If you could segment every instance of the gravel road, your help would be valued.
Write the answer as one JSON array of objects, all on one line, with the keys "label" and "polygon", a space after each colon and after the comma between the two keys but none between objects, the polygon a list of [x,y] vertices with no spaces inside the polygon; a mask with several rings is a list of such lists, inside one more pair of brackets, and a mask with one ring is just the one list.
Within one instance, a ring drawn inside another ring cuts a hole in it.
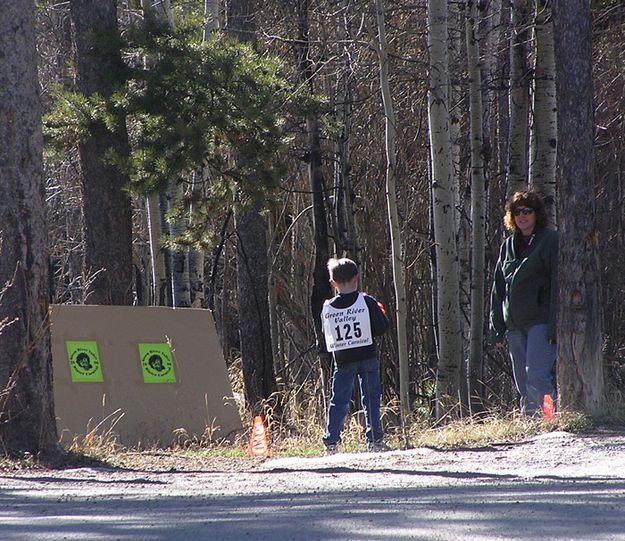
[{"label": "gravel road", "polygon": [[448,451],[421,449],[383,453],[338,454],[330,457],[269,459],[238,468],[196,461],[176,462],[164,452],[149,468],[85,468],[58,470],[0,471],[0,541],[116,540],[216,541],[243,540],[350,540],[361,541],[394,540],[625,540],[625,434],[610,432],[576,435],[564,432],[551,432],[521,443]]}]

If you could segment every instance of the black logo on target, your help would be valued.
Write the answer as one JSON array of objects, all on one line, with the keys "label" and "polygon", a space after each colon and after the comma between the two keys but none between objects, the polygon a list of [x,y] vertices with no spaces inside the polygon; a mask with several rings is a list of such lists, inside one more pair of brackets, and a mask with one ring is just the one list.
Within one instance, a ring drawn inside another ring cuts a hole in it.
[{"label": "black logo on target", "polygon": [[163,377],[167,375],[171,372],[172,368],[171,360],[165,357],[160,352],[150,351],[144,356],[142,363],[146,372],[155,377]]},{"label": "black logo on target", "polygon": [[99,361],[91,351],[84,349],[77,349],[74,353],[74,355],[71,360],[72,367],[76,373],[86,377],[91,376],[97,372],[99,367]]}]

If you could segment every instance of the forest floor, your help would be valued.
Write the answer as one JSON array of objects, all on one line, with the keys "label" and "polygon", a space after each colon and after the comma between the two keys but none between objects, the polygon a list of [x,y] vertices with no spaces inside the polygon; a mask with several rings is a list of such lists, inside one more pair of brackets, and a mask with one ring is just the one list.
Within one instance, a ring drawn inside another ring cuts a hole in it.
[{"label": "forest floor", "polygon": [[460,540],[513,539],[536,540],[625,540],[625,431],[597,429],[587,433],[549,432],[515,443],[502,442],[476,448],[398,450],[385,453],[341,453],[331,456],[254,459],[201,458],[162,451],[118,454],[115,466],[99,464],[55,470],[5,468],[0,471],[0,528],[2,539],[32,541],[70,539],[169,540],[345,540]]}]

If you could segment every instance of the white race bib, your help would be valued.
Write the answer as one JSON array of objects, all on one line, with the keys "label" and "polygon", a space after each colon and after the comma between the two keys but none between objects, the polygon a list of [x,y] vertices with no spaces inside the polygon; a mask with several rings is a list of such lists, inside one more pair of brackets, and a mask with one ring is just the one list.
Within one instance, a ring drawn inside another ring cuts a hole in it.
[{"label": "white race bib", "polygon": [[359,292],[356,302],[347,308],[336,308],[332,307],[329,300],[324,303],[322,314],[322,319],[327,351],[331,352],[365,346],[373,344],[369,312],[364,295]]}]

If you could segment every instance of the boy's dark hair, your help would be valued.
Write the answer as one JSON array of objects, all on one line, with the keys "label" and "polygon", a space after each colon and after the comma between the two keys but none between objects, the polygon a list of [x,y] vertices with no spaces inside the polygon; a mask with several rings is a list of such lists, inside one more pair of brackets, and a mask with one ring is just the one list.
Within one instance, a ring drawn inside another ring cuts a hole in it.
[{"label": "boy's dark hair", "polygon": [[346,258],[331,258],[328,262],[327,266],[331,279],[338,283],[346,283],[352,280],[356,276],[358,275],[358,266],[353,260]]},{"label": "boy's dark hair", "polygon": [[517,233],[517,227],[514,218],[514,211],[518,208],[526,207],[531,208],[535,211],[536,219],[536,228],[545,228],[548,224],[548,217],[545,205],[539,194],[530,190],[517,192],[513,194],[506,204],[505,209],[504,222],[506,229],[513,233]]}]

